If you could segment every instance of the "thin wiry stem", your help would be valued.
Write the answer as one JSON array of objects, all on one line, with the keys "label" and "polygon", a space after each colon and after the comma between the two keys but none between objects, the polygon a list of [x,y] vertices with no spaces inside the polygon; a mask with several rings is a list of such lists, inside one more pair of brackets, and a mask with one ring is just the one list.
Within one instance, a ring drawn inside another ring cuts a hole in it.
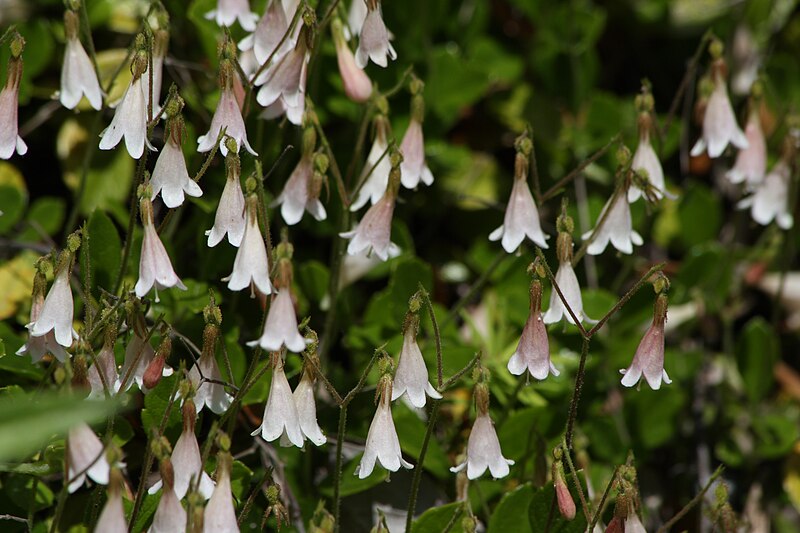
[{"label": "thin wiry stem", "polygon": [[615,143],[620,142],[622,138],[622,134],[618,133],[605,145],[596,152],[582,162],[573,170],[562,178],[541,195],[541,204],[556,196],[562,188],[581,173],[584,169],[604,155]]},{"label": "thin wiry stem", "polygon": [[673,517],[661,527],[658,529],[657,533],[665,533],[669,531],[672,526],[676,523],[684,516],[695,506],[701,502],[707,492],[718,477],[720,477],[724,470],[724,466],[720,465],[709,479],[703,489]]},{"label": "thin wiry stem", "polygon": [[440,398],[432,401],[425,434],[419,454],[417,463],[414,467],[412,482],[407,508],[406,523],[405,531],[412,532],[412,523],[416,505],[420,483],[422,475],[424,461],[429,443],[438,414],[439,409],[441,402]]},{"label": "thin wiry stem", "polygon": [[614,470],[611,478],[605,489],[603,494],[598,503],[597,509],[589,523],[589,525],[586,531],[592,533],[603,512],[605,504],[609,496],[618,475],[620,466],[618,464]]}]

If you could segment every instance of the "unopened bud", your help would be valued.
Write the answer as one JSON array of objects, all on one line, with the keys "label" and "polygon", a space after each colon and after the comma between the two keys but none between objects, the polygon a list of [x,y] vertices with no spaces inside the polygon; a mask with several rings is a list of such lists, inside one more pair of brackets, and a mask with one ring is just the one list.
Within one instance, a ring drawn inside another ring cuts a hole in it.
[{"label": "unopened bud", "polygon": [[229,452],[231,444],[231,440],[229,436],[225,433],[220,431],[217,436],[217,443],[219,448],[224,452]]},{"label": "unopened bud", "polygon": [[629,165],[632,156],[630,151],[625,145],[621,145],[618,149],[615,154],[618,165],[624,167]]},{"label": "unopened bud", "polygon": [[714,38],[709,46],[709,53],[713,59],[717,59],[721,58],[724,52],[724,45],[720,39]]},{"label": "unopened bud", "polygon": [[20,34],[16,34],[13,38],[10,44],[10,48],[11,54],[13,58],[19,58],[24,50],[25,44],[25,40]]},{"label": "unopened bud", "polygon": [[67,247],[71,253],[75,253],[79,248],[81,244],[81,234],[79,229],[78,231],[74,232],[68,236],[67,243]]},{"label": "unopened bud", "polygon": [[249,194],[254,194],[257,188],[257,182],[256,180],[252,175],[245,180],[245,190],[246,194],[251,195]]},{"label": "unopened bud", "polygon": [[327,171],[329,167],[329,159],[327,155],[321,152],[314,155],[314,171],[324,175]]},{"label": "unopened bud", "polygon": [[268,501],[270,505],[274,505],[279,503],[280,493],[280,487],[275,484],[268,486],[265,492]]},{"label": "unopened bud", "polygon": [[152,389],[156,387],[160,381],[162,376],[165,363],[165,357],[158,352],[154,358],[147,367],[143,376],[143,384],[146,389]]}]

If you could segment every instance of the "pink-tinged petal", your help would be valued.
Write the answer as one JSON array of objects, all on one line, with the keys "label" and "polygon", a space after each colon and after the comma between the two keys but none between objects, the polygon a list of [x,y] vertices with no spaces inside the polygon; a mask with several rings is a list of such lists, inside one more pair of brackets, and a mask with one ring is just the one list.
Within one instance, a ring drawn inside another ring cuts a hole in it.
[{"label": "pink-tinged petal", "polygon": [[372,82],[362,68],[357,67],[355,56],[344,39],[336,41],[337,62],[342,80],[345,93],[352,101],[359,103],[366,102],[370,97],[372,93]]},{"label": "pink-tinged petal", "polygon": [[291,389],[281,364],[273,372],[269,394],[265,409],[261,427],[255,430],[252,435],[260,435],[266,442],[271,442],[285,435],[289,442],[298,447],[302,447],[304,439],[299,423],[299,417]]},{"label": "pink-tinged petal", "polygon": [[86,424],[82,422],[69,430],[66,449],[68,472],[68,479],[73,480],[68,487],[68,492],[72,493],[82,486],[87,475],[96,483],[104,485],[108,484],[110,467],[104,454],[104,446],[92,429]]},{"label": "pink-tinged petal", "polygon": [[340,234],[346,238],[352,238],[347,250],[348,254],[355,255],[366,249],[371,249],[381,260],[386,261],[391,253],[392,244],[390,240],[391,236],[391,224],[395,202],[393,197],[387,194],[377,203],[368,209],[361,221],[353,231]]},{"label": "pink-tinged petal", "polygon": [[274,291],[269,279],[269,265],[266,247],[254,212],[249,217],[241,244],[237,252],[233,267],[233,271],[229,277],[222,280],[228,282],[228,289],[237,291],[250,287],[252,283],[262,294],[267,295]]},{"label": "pink-tinged petal", "polygon": [[498,236],[502,235],[501,245],[509,253],[513,253],[520,245],[526,236],[541,248],[548,248],[546,241],[547,237],[541,229],[538,211],[527,183],[524,179],[515,179],[504,217],[504,224],[490,235],[490,240],[497,240]]},{"label": "pink-tinged petal", "polygon": [[495,428],[488,414],[484,413],[477,416],[468,440],[467,451],[467,478],[474,479],[480,477],[488,467],[494,479],[505,477],[509,472],[509,466],[514,464],[514,461],[503,457]]},{"label": "pink-tinged petal", "polygon": [[379,1],[374,9],[369,9],[363,23],[359,37],[359,44],[356,56],[356,63],[359,68],[365,68],[367,63],[367,59],[372,60],[377,66],[386,67],[388,63],[387,56],[392,60],[396,59],[396,53],[389,41],[389,35],[382,18],[380,3]]},{"label": "pink-tinged petal", "polygon": [[95,526],[95,533],[128,533],[128,527],[126,519],[121,495],[118,490],[110,490],[111,494],[106,502]]},{"label": "pink-tinged petal", "polygon": [[204,511],[203,520],[203,533],[239,533],[239,529],[237,519],[230,483],[230,474],[227,468],[222,468],[219,477],[217,485],[214,489],[213,494]]},{"label": "pink-tinged petal", "polygon": [[7,84],[0,92],[0,159],[9,159],[13,154],[15,150],[21,155],[26,154],[27,148],[18,134],[18,87],[12,84]]},{"label": "pink-tinged petal", "polygon": [[404,187],[411,189],[417,187],[420,181],[429,185],[433,181],[433,177],[425,162],[424,141],[422,126],[418,121],[412,119],[402,141],[400,149],[404,157],[401,167],[401,182]]},{"label": "pink-tinged petal", "polygon": [[227,233],[229,243],[234,246],[240,246],[246,225],[245,214],[245,202],[238,175],[231,174],[227,178],[215,215],[215,223],[211,230],[205,231],[208,238],[208,247],[215,247]]},{"label": "pink-tinged petal", "polygon": [[173,490],[166,490],[162,495],[155,513],[152,524],[148,530],[148,533],[177,533],[185,531],[187,524],[187,515],[180,502],[176,496]]},{"label": "pink-tinged petal", "polygon": [[[216,142],[220,132],[224,127],[226,135],[236,140],[237,152],[243,145],[253,156],[259,156],[252,148],[248,141],[244,122],[239,105],[234,93],[231,89],[223,89],[208,132],[198,138],[198,152],[207,152],[211,150]],[[224,157],[228,152],[227,144],[224,139],[220,139],[219,149]]]},{"label": "pink-tinged petal", "polygon": [[30,334],[34,336],[43,336],[52,330],[57,343],[67,348],[71,346],[72,342],[73,301],[71,289],[69,283],[69,267],[64,267],[58,273],[45,299],[37,320],[29,326]]},{"label": "pink-tinged petal", "polygon": [[732,183],[746,182],[749,187],[753,188],[763,181],[766,173],[767,155],[766,141],[760,125],[760,120],[757,113],[751,112],[746,128],[745,133],[748,143],[747,147],[739,152],[733,168],[725,174]]},{"label": "pink-tinged petal", "polygon": [[375,140],[368,155],[364,170],[360,179],[363,183],[357,194],[355,201],[350,206],[350,211],[357,211],[369,201],[373,204],[377,203],[386,191],[391,170],[391,162],[387,152],[388,144],[384,127],[378,126]]}]

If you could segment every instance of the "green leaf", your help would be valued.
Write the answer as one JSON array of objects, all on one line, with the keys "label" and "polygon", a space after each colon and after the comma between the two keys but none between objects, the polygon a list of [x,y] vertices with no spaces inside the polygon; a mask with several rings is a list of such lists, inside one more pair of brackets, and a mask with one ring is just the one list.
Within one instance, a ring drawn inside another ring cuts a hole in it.
[{"label": "green leaf", "polygon": [[687,189],[684,197],[679,206],[679,216],[681,223],[681,230],[680,234],[682,242],[688,247],[716,239],[722,220],[722,215],[719,197],[706,186],[693,182]]},{"label": "green leaf", "polygon": [[418,519],[413,522],[411,532],[414,533],[440,533],[445,530],[454,518],[456,520],[454,524],[448,531],[452,533],[459,533],[463,532],[459,519],[463,514],[464,503],[460,502],[456,502],[432,508],[425,511]]},{"label": "green leaf", "polygon": [[6,184],[0,185],[0,211],[2,214],[0,217],[0,233],[4,233],[10,230],[22,216],[27,199],[27,193],[22,189]]},{"label": "green leaf", "polygon": [[102,210],[96,210],[91,216],[87,225],[87,230],[84,236],[84,243],[81,249],[81,257],[83,266],[88,256],[93,290],[98,291],[100,287],[104,288],[109,291],[113,291],[121,260],[122,246],[118,231],[111,219]]},{"label": "green leaf", "polygon": [[[179,377],[178,372],[171,376],[161,379],[157,386],[145,395],[144,400],[144,407],[141,412],[141,418],[146,434],[149,435],[155,430],[159,428],[166,410],[170,405],[171,394],[174,387],[175,382]],[[167,423],[166,428],[178,428],[181,424],[181,417],[179,405],[176,403],[171,406]]]},{"label": "green leaf", "polygon": [[42,232],[45,235],[54,235],[61,229],[64,222],[65,214],[65,203],[63,199],[54,197],[43,197],[36,200],[30,208],[26,216],[26,221],[28,225],[20,235],[18,240],[25,241],[40,241],[43,237]]},{"label": "green leaf", "polygon": [[772,388],[774,383],[773,368],[778,359],[779,353],[778,339],[774,330],[762,317],[755,317],[746,324],[737,343],[737,357],[739,369],[742,376],[749,399],[754,403],[763,399]]},{"label": "green leaf", "polygon": [[321,302],[327,294],[330,276],[329,269],[319,261],[309,261],[301,265],[297,271],[297,281],[307,298],[317,303]]},{"label": "green leaf", "polygon": [[79,397],[49,392],[33,394],[24,393],[17,387],[3,389],[0,393],[0,433],[3,437],[0,441],[0,461],[8,461],[24,458],[39,448],[54,435],[64,435],[71,427],[80,422],[92,423],[101,420],[119,407],[117,401],[88,401]]},{"label": "green leaf", "polygon": [[[388,478],[390,473],[383,468],[377,463],[373,471],[368,477],[361,479],[356,475],[356,470],[361,461],[363,454],[359,454],[344,467],[341,476],[340,493],[341,497],[349,496],[363,492],[383,482]],[[333,494],[333,486],[321,488],[322,493],[332,497]]]},{"label": "green leaf", "polygon": [[[545,531],[551,509],[555,496],[554,486],[552,482],[548,482],[544,487],[535,490],[530,501],[528,512],[530,530],[537,533]],[[581,533],[585,531],[587,523],[585,518],[580,510],[577,496],[571,483],[569,483],[572,496],[578,510],[574,519],[569,522],[559,514],[557,509],[554,510],[549,530],[552,533]],[[515,518],[519,523],[519,515]]]},{"label": "green leaf", "polygon": [[524,518],[529,511],[529,507],[534,495],[534,490],[530,484],[525,484],[506,494],[503,497],[490,518],[488,528],[488,533],[502,533],[510,531],[525,533],[544,531],[544,529],[535,529],[531,530],[531,525]]},{"label": "green leaf", "polygon": [[[393,410],[393,418],[403,452],[411,456],[416,460],[419,456],[426,429],[426,423],[422,420],[404,404],[398,402]],[[439,478],[446,479],[451,476],[449,471],[450,463],[433,435],[429,441],[426,453],[424,467]]]},{"label": "green leaf", "polygon": [[123,205],[129,193],[134,171],[134,161],[125,150],[117,150],[110,155],[101,154],[95,159],[100,160],[105,156],[111,159],[105,159],[106,164],[98,168],[91,168],[87,174],[84,192],[80,207],[82,213],[87,216],[96,210],[108,210],[120,221],[127,220],[127,210]]}]

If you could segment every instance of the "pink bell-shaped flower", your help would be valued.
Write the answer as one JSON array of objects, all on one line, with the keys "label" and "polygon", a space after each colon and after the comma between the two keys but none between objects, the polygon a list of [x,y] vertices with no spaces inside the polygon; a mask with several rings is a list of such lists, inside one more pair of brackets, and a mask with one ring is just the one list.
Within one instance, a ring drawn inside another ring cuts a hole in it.
[{"label": "pink bell-shaped flower", "polygon": [[74,308],[72,292],[70,286],[70,273],[74,253],[68,250],[63,252],[59,260],[54,281],[47,295],[35,321],[27,325],[31,336],[36,337],[43,337],[52,332],[57,343],[68,349],[77,336],[72,327]]},{"label": "pink bell-shaped flower", "polygon": [[653,390],[658,390],[663,382],[670,384],[671,380],[664,369],[664,326],[666,322],[668,301],[665,291],[661,291],[657,297],[654,309],[654,316],[652,324],[645,333],[636,351],[631,366],[620,371],[623,375],[621,382],[625,387],[631,387],[637,384],[643,375]]},{"label": "pink bell-shaped flower", "polygon": [[265,244],[258,222],[257,201],[257,196],[253,193],[248,195],[246,213],[247,222],[245,227],[244,235],[236,255],[231,275],[222,280],[228,282],[228,288],[233,291],[239,291],[251,287],[251,297],[255,296],[254,289],[265,295],[272,294],[273,288],[269,278],[269,262]]},{"label": "pink bell-shaped flower", "polygon": [[240,533],[231,489],[230,472],[232,465],[232,457],[228,451],[222,451],[218,453],[217,470],[217,483],[210,500],[205,508],[203,516],[203,533]]},{"label": "pink bell-shaped flower", "polygon": [[293,393],[293,398],[297,411],[300,428],[305,438],[309,440],[318,447],[326,442],[326,438],[318,424],[314,394],[314,378],[311,370],[306,365],[300,381]]},{"label": "pink bell-shaped flower", "polygon": [[399,252],[397,245],[391,242],[391,224],[395,202],[395,196],[391,191],[387,190],[382,199],[367,210],[362,219],[352,231],[340,233],[341,237],[351,239],[347,249],[347,255],[358,255],[363,251],[372,252],[383,261],[388,260],[390,256],[396,256]]},{"label": "pink bell-shaped flower", "polygon": [[63,65],[61,75],[61,81],[59,97],[61,103],[68,109],[74,109],[85,95],[94,110],[100,110],[103,102],[103,95],[94,66],[79,39],[79,17],[73,10],[67,10],[64,15],[65,31],[67,39]]},{"label": "pink bell-shaped flower", "polygon": [[752,219],[760,225],[768,225],[774,220],[781,229],[788,230],[793,226],[793,216],[790,204],[790,193],[791,169],[785,160],[779,160],[765,177],[763,182],[759,185],[751,195],[741,200],[736,206],[741,209],[750,209]]},{"label": "pink bell-shaped flower", "polygon": [[241,188],[240,177],[240,165],[238,156],[235,151],[230,151],[226,159],[226,182],[216,210],[214,226],[205,232],[208,237],[208,247],[214,247],[227,235],[228,242],[232,245],[237,247],[241,244],[246,227],[245,206],[245,199]]},{"label": "pink bell-shaped flower", "polygon": [[748,189],[755,189],[764,181],[767,164],[767,149],[765,136],[761,127],[760,118],[756,106],[752,104],[745,129],[745,133],[748,143],[747,148],[740,150],[733,166],[725,175],[731,183],[745,183]]},{"label": "pink bell-shaped flower", "polygon": [[[356,63],[355,57],[348,44],[345,38],[343,25],[339,19],[335,18],[332,23],[332,31],[336,49],[337,57],[337,62],[345,93],[348,98],[357,103],[363,103],[367,101],[372,94],[372,83],[369,77],[361,67],[360,69]],[[356,0],[357,3],[362,0]]]},{"label": "pink bell-shaped flower", "polygon": [[81,487],[88,478],[100,485],[105,485],[109,483],[109,477],[110,467],[105,455],[104,445],[90,427],[85,422],[80,422],[69,430],[66,447],[67,477],[69,481],[68,492],[73,493]]},{"label": "pink bell-shaped flower", "polygon": [[507,459],[503,456],[495,428],[488,412],[489,393],[486,383],[480,382],[475,387],[476,402],[478,413],[469,436],[465,461],[449,470],[456,473],[466,469],[468,479],[473,480],[481,476],[488,468],[493,478],[497,479],[507,476],[510,471],[509,467],[515,463],[513,460]]},{"label": "pink bell-shaped flower", "polygon": [[11,56],[8,62],[7,76],[5,85],[0,93],[0,159],[9,159],[15,151],[20,155],[24,155],[27,151],[27,146],[18,133],[18,98],[19,86],[23,70],[23,63],[21,55],[25,42],[23,38],[15,31],[11,39]]},{"label": "pink bell-shaped flower", "polygon": [[547,237],[542,230],[539,218],[539,213],[527,182],[529,159],[532,148],[532,142],[526,137],[522,137],[516,142],[517,152],[515,162],[515,177],[510,198],[505,212],[504,223],[488,236],[491,241],[500,241],[505,251],[512,254],[520,245],[526,236],[541,248],[548,248],[546,241]]},{"label": "pink bell-shaped flower", "polygon": [[[111,124],[102,132],[99,146],[100,150],[112,150],[124,138],[127,151],[135,159],[139,159],[143,155],[145,145],[151,150],[155,150],[147,138],[148,106],[148,99],[145,94],[145,86],[144,77],[149,76],[146,72],[148,63],[147,54],[143,49],[136,53],[132,68],[133,76],[120,103],[118,103]],[[137,43],[141,40],[137,38]]]},{"label": "pink bell-shaped flower", "polygon": [[399,440],[394,423],[391,410],[392,378],[388,373],[381,378],[376,395],[378,399],[378,405],[368,432],[364,453],[356,471],[359,479],[367,478],[374,469],[377,460],[383,468],[395,473],[401,467],[409,469],[414,466],[403,459]]},{"label": "pink bell-shaped flower", "polygon": [[634,180],[630,185],[627,192],[628,202],[633,203],[643,196],[650,201],[657,201],[663,197],[674,198],[674,196],[666,191],[663,169],[660,160],[651,143],[650,134],[653,129],[653,115],[654,101],[648,85],[644,85],[642,94],[637,95],[635,103],[638,111],[638,121],[639,141],[630,168],[635,172],[645,175],[647,179],[647,185],[644,193]]},{"label": "pink bell-shaped flower", "polygon": [[281,445],[286,446],[293,445],[302,448],[304,440],[303,433],[300,426],[298,413],[291,389],[283,369],[283,360],[280,352],[272,352],[273,371],[269,394],[265,408],[261,426],[251,433],[252,436],[260,435],[265,441],[270,442],[280,438]]},{"label": "pink bell-shaped flower", "polygon": [[442,395],[437,391],[429,381],[428,370],[417,342],[416,337],[419,326],[419,314],[413,313],[406,320],[403,342],[393,382],[391,400],[394,401],[406,395],[410,403],[417,408],[423,408],[426,403],[426,395],[434,399],[441,399]]},{"label": "pink bell-shaped flower", "polygon": [[716,59],[712,67],[712,79],[715,87],[708,100],[703,121],[703,130],[701,138],[697,141],[691,151],[691,156],[698,156],[707,150],[710,158],[717,158],[723,153],[729,143],[741,149],[748,148],[748,140],[739,127],[727,92],[726,81],[723,72],[727,71],[723,59]]},{"label": "pink bell-shaped flower", "polygon": [[[170,458],[174,473],[174,490],[176,497],[180,500],[186,495],[192,482],[197,483],[193,478],[201,477],[197,486],[198,492],[206,499],[210,498],[214,490],[214,483],[203,468],[202,459],[195,432],[195,425],[197,414],[193,401],[189,399],[184,402],[182,409],[183,421],[183,430],[174,447]],[[149,494],[154,494],[163,487],[163,482],[160,480],[147,490]]]},{"label": "pink bell-shaped flower", "polygon": [[139,278],[135,286],[135,293],[140,298],[144,297],[155,286],[155,301],[159,302],[158,290],[168,288],[175,287],[186,291],[186,287],[175,273],[168,255],[154,225],[151,200],[145,197],[140,200],[140,209],[144,232],[139,268]]},{"label": "pink bell-shaped flower", "polygon": [[375,119],[375,139],[368,155],[360,180],[362,184],[358,190],[356,198],[350,206],[350,211],[357,211],[369,201],[374,205],[383,197],[387,187],[392,167],[389,151],[388,138],[390,130],[390,126],[385,115],[379,114]]},{"label": "pink bell-shaped flower", "polygon": [[242,28],[247,31],[254,31],[258,18],[257,14],[250,11],[248,0],[217,0],[217,8],[205,14],[206,20],[214,20],[219,27],[231,27],[237,19]]},{"label": "pink bell-shaped flower", "polygon": [[121,492],[124,481],[120,472],[116,468],[111,470],[108,486],[108,497],[95,526],[94,533],[128,533],[128,526],[123,505]]},{"label": "pink bell-shaped flower", "polygon": [[[55,333],[54,328],[43,335],[37,336],[30,334],[26,343],[19,348],[16,354],[20,356],[30,354],[32,363],[40,361],[45,355],[49,353],[62,363],[66,362],[69,355],[57,341],[55,337]],[[45,298],[46,279],[44,274],[37,269],[34,279],[30,319],[30,325],[35,324],[41,315],[44,306]],[[71,318],[68,325],[71,330]]]},{"label": "pink bell-shaped flower", "polygon": [[404,187],[411,189],[417,188],[420,181],[426,185],[431,185],[433,182],[433,176],[425,160],[424,145],[422,125],[419,121],[412,118],[401,144],[400,149],[404,157],[401,167],[401,181]]},{"label": "pink bell-shaped flower", "polygon": [[239,41],[239,50],[252,50],[259,65],[264,63],[272,56],[271,62],[273,65],[292,48],[292,39],[288,38],[281,44],[284,35],[289,27],[289,22],[281,0],[270,0],[268,6],[263,15],[259,20],[252,34]]},{"label": "pink bell-shaped flower", "polygon": [[380,0],[366,0],[367,14],[360,29],[359,38],[359,45],[356,54],[356,63],[359,68],[365,68],[369,60],[377,65],[385,68],[388,64],[387,59],[395,60],[397,55],[389,40],[389,35],[382,18],[381,5]]},{"label": "pink bell-shaped flower", "polygon": [[532,377],[541,380],[545,379],[551,373],[556,376],[560,374],[550,359],[549,344],[546,327],[542,317],[541,309],[542,287],[540,280],[536,279],[531,283],[530,296],[530,314],[525,325],[518,345],[516,350],[509,360],[507,367],[510,372],[515,375],[521,375],[527,370]]},{"label": "pink bell-shaped flower", "polygon": [[305,97],[305,91],[307,71],[307,67],[310,57],[306,44],[306,39],[301,37],[294,48],[284,55],[277,63],[274,68],[270,68],[257,78],[255,84],[261,86],[256,97],[259,104],[266,107],[280,101],[285,111],[291,108],[295,108],[301,105]]},{"label": "pink bell-shaped flower", "polygon": [[119,384],[119,376],[114,351],[114,346],[117,336],[116,324],[107,327],[103,346],[99,353],[95,356],[94,364],[88,369],[87,376],[91,389],[88,399],[104,399],[107,393],[113,396],[118,390]]},{"label": "pink bell-shaped flower", "polygon": [[599,214],[596,228],[582,235],[583,240],[593,239],[586,250],[589,255],[599,255],[605,250],[609,242],[619,251],[626,254],[631,254],[633,250],[633,245],[643,245],[642,236],[632,229],[631,213],[626,191],[622,189],[613,193]]}]

